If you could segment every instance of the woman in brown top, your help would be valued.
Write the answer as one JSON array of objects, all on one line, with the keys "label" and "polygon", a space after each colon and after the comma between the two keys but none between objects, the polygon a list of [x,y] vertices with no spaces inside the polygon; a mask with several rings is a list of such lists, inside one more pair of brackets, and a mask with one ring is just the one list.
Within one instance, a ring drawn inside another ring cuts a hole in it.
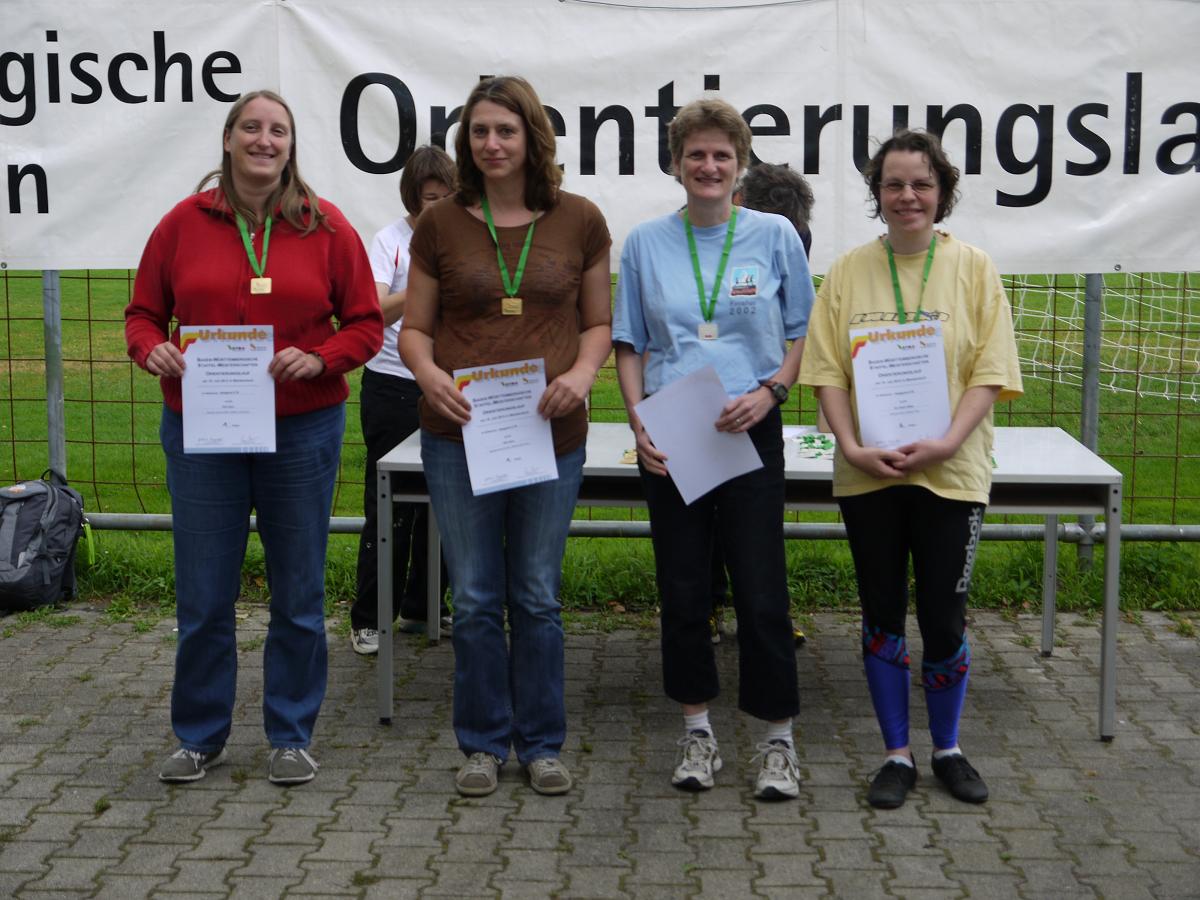
[{"label": "woman in brown top", "polygon": [[[552,126],[533,88],[521,77],[505,76],[480,81],[466,102],[456,140],[458,194],[429,207],[419,219],[411,246],[412,266],[400,353],[423,391],[421,417],[423,465],[442,538],[453,596],[455,657],[454,728],[466,761],[456,776],[457,791],[470,797],[491,794],[511,746],[537,792],[557,795],[570,789],[573,779],[558,757],[565,737],[563,635],[557,596],[566,537],[581,480],[587,425],[585,399],[611,347],[609,235],[603,216],[591,202],[561,190]],[[455,369],[544,358],[547,385],[537,411],[552,423],[558,478],[476,497],[472,491],[460,428],[471,419],[471,405],[450,376]],[[511,646],[503,629],[507,609]]]}]

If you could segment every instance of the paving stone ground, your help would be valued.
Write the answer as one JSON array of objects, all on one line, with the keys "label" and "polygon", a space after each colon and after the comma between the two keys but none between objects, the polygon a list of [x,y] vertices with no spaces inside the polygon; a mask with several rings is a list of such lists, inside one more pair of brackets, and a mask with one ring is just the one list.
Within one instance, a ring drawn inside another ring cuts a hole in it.
[{"label": "paving stone ground", "polygon": [[538,797],[510,762],[494,796],[466,801],[453,794],[452,774],[460,759],[450,728],[452,648],[397,636],[395,719],[390,728],[376,721],[374,661],[354,656],[345,637],[331,636],[329,689],[312,748],[322,767],[314,783],[285,790],[268,784],[260,702],[264,610],[252,607],[240,625],[239,696],[228,764],[188,787],[158,783],[157,766],[174,747],[167,720],[174,645],[171,619],[147,629],[109,622],[85,606],[0,636],[0,897],[41,898],[413,897],[1200,898],[1200,640],[1161,615],[1146,614],[1119,627],[1118,732],[1111,744],[1097,741],[1099,622],[1080,616],[1061,615],[1054,656],[1038,655],[1039,619],[973,615],[974,666],[961,743],[992,789],[990,802],[978,808],[954,802],[930,774],[923,704],[914,691],[912,734],[922,777],[904,809],[884,813],[865,806],[866,777],[880,762],[881,746],[863,683],[855,615],[817,614],[797,658],[804,707],[796,727],[803,784],[799,801],[765,805],[750,796],[759,726],[734,711],[737,651],[734,639],[716,648],[725,689],[712,714],[726,764],[712,792],[684,795],[668,785],[681,725],[677,709],[662,696],[657,636],[634,630],[567,636],[568,762],[579,783],[565,798]]}]

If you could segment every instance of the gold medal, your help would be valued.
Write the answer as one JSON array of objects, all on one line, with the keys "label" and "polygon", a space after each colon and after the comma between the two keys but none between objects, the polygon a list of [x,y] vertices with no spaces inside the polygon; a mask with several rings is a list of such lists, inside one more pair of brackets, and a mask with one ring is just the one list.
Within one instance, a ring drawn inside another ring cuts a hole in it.
[{"label": "gold medal", "polygon": [[523,311],[522,304],[522,299],[519,297],[504,297],[501,302],[502,308],[502,314],[507,316],[516,315],[521,315]]},{"label": "gold medal", "polygon": [[264,294],[270,294],[272,291],[272,279],[269,277],[255,277],[250,279],[250,292],[255,295]]}]

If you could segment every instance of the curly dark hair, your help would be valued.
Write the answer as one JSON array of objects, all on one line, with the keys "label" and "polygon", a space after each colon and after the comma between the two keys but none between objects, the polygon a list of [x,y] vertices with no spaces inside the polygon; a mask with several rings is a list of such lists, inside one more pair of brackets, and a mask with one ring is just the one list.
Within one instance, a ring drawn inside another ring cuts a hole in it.
[{"label": "curly dark hair", "polygon": [[959,170],[950,162],[937,136],[927,131],[902,128],[882,143],[866,165],[862,173],[874,203],[873,217],[883,219],[880,195],[883,163],[888,153],[895,151],[910,151],[920,153],[926,157],[939,182],[939,201],[934,222],[940,222],[949,216],[960,196],[957,187],[960,175]]},{"label": "curly dark hair", "polygon": [[782,215],[790,221],[799,234],[808,230],[814,198],[811,187],[805,178],[786,164],[759,163],[746,171],[737,189],[741,196],[741,204],[747,208]]}]

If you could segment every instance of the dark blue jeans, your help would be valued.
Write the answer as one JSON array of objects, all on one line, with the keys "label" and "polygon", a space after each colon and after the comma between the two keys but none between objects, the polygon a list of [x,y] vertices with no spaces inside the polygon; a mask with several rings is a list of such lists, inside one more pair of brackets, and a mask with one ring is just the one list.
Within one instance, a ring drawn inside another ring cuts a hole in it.
[{"label": "dark blue jeans", "polygon": [[719,684],[709,623],[712,606],[712,551],[715,535],[729,572],[738,627],[739,661],[739,709],[762,720],[781,720],[799,712],[798,686],[787,583],[783,531],[784,476],[781,416],[777,408],[748,432],[765,465],[760,469],[730,480],[685,506],[671,478],[640,472],[649,510],[661,603],[663,674],[666,695],[679,703],[704,704],[718,696]]},{"label": "dark blue jeans", "polygon": [[[564,642],[558,595],[565,544],[581,481],[584,447],[557,457],[558,479],[480,496],[472,494],[463,444],[422,432],[422,460],[450,577],[453,598],[455,666],[453,720],[459,747],[466,755],[483,751],[504,760],[512,746],[522,766],[542,757],[557,756],[565,739]],[[510,639],[504,636],[507,611]]]},{"label": "dark blue jeans", "polygon": [[208,753],[222,747],[229,737],[236,689],[235,601],[238,597],[251,511],[256,511],[270,591],[270,619],[264,651],[263,711],[265,732],[272,747],[307,747],[326,690],[327,656],[324,622],[324,571],[331,504],[345,421],[344,405],[277,419],[275,454],[184,454],[181,416],[164,407],[160,433],[167,463],[167,480],[172,500],[178,634],[171,715],[174,730],[184,748]]}]

